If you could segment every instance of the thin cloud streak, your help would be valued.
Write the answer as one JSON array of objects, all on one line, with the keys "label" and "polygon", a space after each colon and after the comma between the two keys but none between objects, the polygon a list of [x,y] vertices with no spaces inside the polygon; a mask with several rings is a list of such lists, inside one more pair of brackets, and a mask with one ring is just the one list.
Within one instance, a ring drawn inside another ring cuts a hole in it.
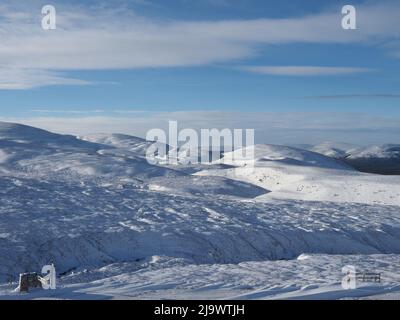
[{"label": "thin cloud streak", "polygon": [[68,85],[70,86],[75,85],[80,86],[85,85],[89,85],[93,84],[92,82],[80,79],[71,78],[67,77],[64,73],[58,72],[39,69],[15,68],[2,68],[0,65],[0,90],[13,90],[30,89],[43,86],[47,86]]},{"label": "thin cloud streak", "polygon": [[347,75],[365,73],[375,71],[374,69],[363,68],[345,67],[334,67],[312,66],[246,66],[238,69],[245,71],[258,74],[278,76],[303,76],[307,77],[312,76],[330,76]]}]

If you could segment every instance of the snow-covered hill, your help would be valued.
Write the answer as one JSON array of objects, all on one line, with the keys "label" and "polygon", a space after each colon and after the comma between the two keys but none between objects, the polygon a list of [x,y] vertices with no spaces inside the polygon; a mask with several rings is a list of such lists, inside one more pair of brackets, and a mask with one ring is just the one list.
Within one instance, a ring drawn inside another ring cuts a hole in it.
[{"label": "snow-covered hill", "polygon": [[[334,290],[318,276],[321,265],[329,261],[329,270],[341,270],[343,260],[352,261],[347,255],[355,255],[362,266],[374,266],[372,255],[379,255],[388,261],[400,255],[400,203],[399,177],[379,176],[359,173],[342,162],[313,152],[281,146],[257,145],[255,160],[236,163],[231,153],[225,155],[226,164],[174,166],[149,164],[145,158],[145,150],[149,143],[139,138],[117,135],[97,135],[80,138],[55,134],[28,126],[0,123],[0,283],[17,277],[19,272],[38,271],[44,264],[55,263],[62,288],[55,292],[24,296],[33,298],[48,294],[63,298],[100,297],[104,292],[106,297],[149,297],[148,289],[158,285],[156,298],[180,297],[177,287],[189,289],[196,274],[202,274],[197,288],[212,295],[205,287],[215,286],[215,297],[262,298],[270,296],[286,297],[285,292],[293,296],[302,296],[307,284],[315,286],[322,283],[325,290]],[[272,270],[279,265],[287,268],[286,277],[280,278],[287,286],[294,281],[298,286],[270,291],[279,279],[269,278]],[[304,253],[311,255],[310,276],[300,277],[302,261],[295,258]],[[5,285],[0,287],[0,298],[19,298]],[[373,289],[373,293],[390,293],[395,276],[391,276],[384,290]],[[231,279],[236,272],[245,276]],[[261,274],[259,268],[271,270]],[[193,285],[192,297],[197,297]],[[266,284],[264,289],[255,283]],[[343,255],[342,259],[331,255]],[[217,291],[232,286],[226,291]]]},{"label": "snow-covered hill", "polygon": [[400,175],[400,145],[382,145],[380,146],[372,146],[364,148],[361,148],[349,151],[345,156],[344,161],[361,171],[375,173],[379,174],[394,175]]},{"label": "snow-covered hill", "polygon": [[306,149],[343,161],[361,172],[390,175],[400,175],[400,144],[374,145],[364,147],[342,143],[326,142],[315,146],[308,146]]},{"label": "snow-covered hill", "polygon": [[150,165],[142,152],[145,143],[141,142],[140,150],[136,153],[124,152],[110,145],[85,141],[72,136],[60,135],[23,125],[4,123],[0,123],[0,172],[28,178],[34,176],[61,179],[79,179],[106,179],[111,180],[120,179],[124,180],[135,179],[143,179],[161,176],[180,176],[179,172],[168,168]]},{"label": "snow-covered hill", "polygon": [[[121,134],[91,134],[93,135],[82,136],[78,138],[82,140],[109,146],[115,149],[122,150],[128,153],[144,157],[148,148],[156,142],[151,141],[147,141],[141,138],[133,136]],[[165,145],[165,148],[168,152],[169,146]],[[156,144],[160,145],[159,143]]]},{"label": "snow-covered hill", "polygon": [[311,146],[307,149],[333,158],[340,159],[345,158],[348,153],[360,147],[358,146],[353,144],[343,143],[338,143],[329,141],[321,143],[315,146]]},{"label": "snow-covered hill", "polygon": [[[352,168],[344,163],[335,159],[313,152],[296,148],[276,145],[264,145],[266,144],[242,149],[239,149],[224,155],[223,163],[235,166],[240,166],[253,165],[258,167],[269,166],[296,166],[309,167],[344,170],[352,170]],[[254,159],[247,159],[247,157],[241,157],[242,154],[249,154],[247,149],[251,148],[254,149]],[[245,160],[240,160],[242,158]]]},{"label": "snow-covered hill", "polygon": [[225,155],[222,161],[227,164],[236,165],[236,167],[223,170],[205,170],[195,174],[202,176],[221,176],[253,184],[272,192],[258,198],[259,201],[268,201],[272,199],[292,199],[314,201],[349,202],[372,204],[400,205],[400,176],[379,176],[360,173],[341,161],[308,151],[287,147],[264,145],[257,145],[255,149],[255,160],[235,161],[238,153],[243,153],[242,149]]}]

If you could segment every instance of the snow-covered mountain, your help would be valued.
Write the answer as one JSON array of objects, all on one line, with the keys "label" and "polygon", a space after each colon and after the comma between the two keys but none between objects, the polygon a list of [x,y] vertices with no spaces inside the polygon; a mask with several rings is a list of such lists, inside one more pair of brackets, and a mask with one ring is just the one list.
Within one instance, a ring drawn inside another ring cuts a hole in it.
[{"label": "snow-covered mountain", "polygon": [[[268,166],[281,166],[281,165],[310,167],[343,170],[352,170],[352,168],[344,163],[335,159],[313,152],[296,148],[276,145],[255,145],[257,146],[241,149],[239,149],[224,155],[223,161],[225,164],[236,165],[254,165],[259,167]],[[254,148],[254,159],[247,160],[246,157],[240,157],[242,154],[246,155],[249,148]],[[245,160],[238,163],[236,159],[240,159],[243,158]]]},{"label": "snow-covered mountain", "polygon": [[317,145],[308,147],[307,149],[333,158],[341,159],[345,158],[348,153],[353,151],[354,150],[359,148],[359,146],[352,144],[344,143],[340,143],[328,141]]},{"label": "snow-covered mountain", "polygon": [[[147,141],[141,138],[128,135],[120,134],[93,134],[91,135],[77,137],[82,140],[104,145],[110,146],[136,155],[145,156],[148,148],[156,142],[151,141]],[[169,151],[169,146],[165,145],[166,150]],[[160,142],[156,144],[161,145]]]},{"label": "snow-covered mountain", "polygon": [[168,168],[150,165],[143,154],[144,142],[138,139],[139,147],[131,152],[125,152],[116,148],[112,145],[108,145],[95,142],[85,141],[74,136],[60,135],[31,127],[16,124],[0,123],[0,172],[28,178],[35,176],[66,180],[70,180],[74,176],[78,179],[106,179],[110,180],[121,179],[125,180],[134,179],[142,179],[161,176],[180,176],[179,172]]},{"label": "snow-covered mountain", "polygon": [[400,175],[400,144],[374,145],[364,147],[343,143],[326,142],[318,145],[305,147],[306,149],[334,158],[338,159],[348,164],[361,172],[389,175]]},{"label": "snow-covered mountain", "polygon": [[353,202],[371,204],[381,204],[400,205],[400,176],[378,176],[360,173],[342,161],[312,152],[289,147],[265,145],[257,145],[254,152],[255,156],[254,160],[237,161],[239,153],[246,153],[241,150],[226,154],[222,162],[233,165],[232,168],[213,170],[204,170],[195,174],[203,176],[220,176],[253,184],[270,191],[269,193],[257,199],[261,201],[268,201],[272,199],[290,199],[316,201],[345,202]]},{"label": "snow-covered mountain", "polygon": [[[180,165],[174,166],[149,164],[145,158],[145,150],[149,143],[139,138],[119,135],[94,135],[80,138],[56,134],[26,126],[0,122],[0,298],[21,298],[5,282],[16,278],[19,272],[38,271],[44,264],[55,263],[59,276],[60,289],[53,292],[36,292],[22,298],[158,298],[184,297],[189,298],[241,298],[294,297],[308,294],[349,297],[349,293],[339,289],[341,278],[340,271],[343,263],[357,263],[364,268],[378,268],[388,274],[382,287],[374,287],[368,295],[400,292],[394,284],[398,279],[392,271],[400,256],[400,181],[398,176],[379,176],[360,173],[341,161],[312,152],[283,146],[260,145],[256,147],[255,159],[236,163],[232,154],[226,154],[224,160],[205,166]],[[272,276],[277,267],[285,271],[279,276]],[[352,294],[366,295],[362,290]]]},{"label": "snow-covered mountain", "polygon": [[363,172],[367,172],[379,174],[395,175],[400,175],[400,145],[395,145],[391,145],[371,146],[369,147],[352,150],[347,153],[344,159],[345,162],[351,165],[359,170]]}]

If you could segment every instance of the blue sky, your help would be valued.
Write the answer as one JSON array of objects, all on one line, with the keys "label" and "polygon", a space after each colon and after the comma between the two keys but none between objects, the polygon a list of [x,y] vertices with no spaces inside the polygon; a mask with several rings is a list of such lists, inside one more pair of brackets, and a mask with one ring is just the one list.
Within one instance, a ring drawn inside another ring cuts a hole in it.
[{"label": "blue sky", "polygon": [[[391,133],[381,135],[379,141],[396,142],[399,132],[391,121],[400,118],[400,26],[400,3],[396,1],[350,1],[357,9],[358,30],[342,30],[341,25],[341,8],[349,1],[325,1],[207,0],[174,0],[164,1],[152,0],[84,1],[22,1],[5,1],[0,7],[0,28],[3,40],[0,46],[0,85],[1,119],[6,120],[19,120],[57,129],[50,125],[55,117],[67,120],[71,131],[77,131],[71,124],[85,117],[89,121],[101,117],[133,117],[134,112],[163,113],[187,112],[189,120],[194,111],[252,113],[287,113],[314,114],[316,122],[322,113],[350,115],[356,119],[356,114],[383,119],[381,129]],[[57,30],[45,31],[40,28],[40,8],[49,2],[57,8]],[[374,142],[373,133],[356,139]],[[89,129],[103,131],[100,125]],[[325,138],[336,139],[334,132]],[[67,132],[69,127],[59,125]],[[250,121],[242,126],[252,126]]]}]

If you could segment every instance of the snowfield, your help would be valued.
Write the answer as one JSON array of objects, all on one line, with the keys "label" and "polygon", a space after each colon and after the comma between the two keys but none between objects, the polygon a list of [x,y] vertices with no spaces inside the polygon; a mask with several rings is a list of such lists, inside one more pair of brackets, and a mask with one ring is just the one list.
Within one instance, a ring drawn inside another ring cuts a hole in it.
[{"label": "snowfield", "polygon": [[[264,145],[256,147],[256,158],[251,162],[236,163],[230,154],[225,155],[224,164],[173,166],[148,164],[144,154],[149,143],[139,138],[122,135],[93,135],[80,138],[55,134],[27,126],[0,123],[0,285],[0,299],[197,299],[327,299],[377,297],[397,297],[400,293],[400,176],[383,176],[361,173],[343,162],[317,153],[289,147]],[[24,295],[13,292],[18,273],[38,270],[47,263],[55,263],[59,276],[59,289],[51,292],[37,291]],[[342,277],[341,270],[344,265],[353,265],[362,271],[382,273],[382,284],[363,284],[356,290],[343,290],[340,285]]]}]

